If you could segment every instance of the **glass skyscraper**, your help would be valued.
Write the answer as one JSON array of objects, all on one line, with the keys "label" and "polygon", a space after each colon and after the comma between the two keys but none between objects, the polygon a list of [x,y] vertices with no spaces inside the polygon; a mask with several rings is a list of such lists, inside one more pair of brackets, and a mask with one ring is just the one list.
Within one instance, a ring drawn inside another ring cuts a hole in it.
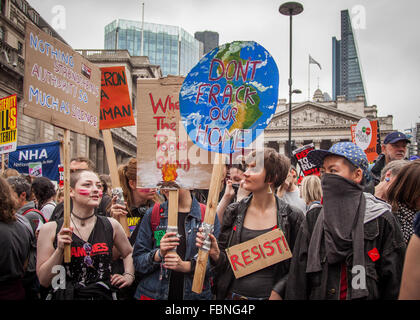
[{"label": "glass skyscraper", "polygon": [[199,61],[203,54],[203,44],[183,29],[179,27],[144,22],[144,31],[143,52],[141,52],[142,38],[142,23],[138,21],[134,21],[118,19],[105,26],[105,30],[104,49],[125,49],[129,51],[130,55],[135,56],[143,55],[148,56],[152,64],[160,65],[164,76],[169,74],[186,76],[191,69]]},{"label": "glass skyscraper", "polygon": [[333,100],[337,100],[337,96],[345,96],[346,100],[356,100],[357,96],[364,95],[365,97],[365,105],[367,100],[361,67],[359,62],[357,44],[355,40],[348,9],[341,11],[341,40],[337,40],[335,36],[332,39],[332,73],[333,84],[332,88]]}]

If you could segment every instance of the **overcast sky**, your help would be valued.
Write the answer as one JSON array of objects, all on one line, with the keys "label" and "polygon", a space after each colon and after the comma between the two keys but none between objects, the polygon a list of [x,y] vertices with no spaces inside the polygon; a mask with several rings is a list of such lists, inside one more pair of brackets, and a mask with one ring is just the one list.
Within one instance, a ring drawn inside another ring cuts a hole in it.
[{"label": "overcast sky", "polygon": [[[322,71],[315,65],[311,64],[311,97],[318,84],[321,90],[332,95],[332,36],[340,38],[340,10],[349,9],[354,26],[369,105],[378,105],[378,116],[394,115],[394,128],[403,130],[420,121],[420,43],[419,39],[420,21],[418,14],[420,7],[420,0],[336,0],[303,0],[304,12],[293,19],[293,75],[294,87],[302,90],[302,95],[294,95],[294,101],[307,101],[308,91],[308,53],[322,65]],[[219,32],[220,44],[240,40],[253,40],[265,47],[272,55],[277,63],[280,73],[280,98],[288,98],[289,56],[289,18],[279,14],[278,8],[284,1],[262,0],[122,0],[116,1],[100,0],[27,0],[51,26],[59,5],[65,8],[65,29],[57,30],[74,49],[104,49],[104,27],[117,18],[141,21],[141,3],[145,3],[145,21],[155,23],[180,26],[193,35],[197,31],[209,30]]]}]

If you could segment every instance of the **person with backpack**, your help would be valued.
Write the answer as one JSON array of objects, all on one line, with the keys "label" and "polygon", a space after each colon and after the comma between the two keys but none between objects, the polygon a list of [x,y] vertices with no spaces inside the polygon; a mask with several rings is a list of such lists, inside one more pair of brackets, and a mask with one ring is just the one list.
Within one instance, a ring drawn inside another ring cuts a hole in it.
[{"label": "person with backpack", "polygon": [[[53,289],[49,298],[59,300],[116,300],[116,289],[131,285],[134,279],[134,269],[132,261],[132,248],[121,225],[115,219],[97,215],[94,209],[99,205],[102,196],[101,183],[97,174],[88,170],[80,170],[70,174],[70,194],[73,204],[70,216],[70,228],[63,228],[64,219],[47,223],[40,230],[37,249],[37,274],[42,285],[46,287],[52,285]],[[112,274],[112,250],[114,246],[118,249],[124,264],[124,272],[120,274]],[[71,263],[64,263],[64,245],[71,245]],[[64,288],[53,281],[58,267],[58,273],[64,276]]]},{"label": "person with backpack", "polygon": [[[179,189],[178,212],[178,233],[172,232],[166,232],[168,221],[168,200],[162,204],[157,203],[147,211],[140,226],[133,251],[133,258],[135,269],[144,275],[139,282],[134,297],[139,300],[212,300],[212,293],[211,280],[213,275],[208,264],[202,294],[192,293],[192,286],[198,249],[195,245],[196,235],[200,226],[204,219],[206,205],[200,203],[192,196],[190,191],[185,189]],[[214,227],[214,235],[219,235],[220,226],[216,216]]]},{"label": "person with backpack", "polygon": [[48,178],[44,177],[36,177],[32,183],[31,189],[37,201],[37,209],[41,211],[44,217],[49,220],[56,206],[56,204],[54,200],[56,196],[55,188],[52,182]]},{"label": "person with backpack", "polygon": [[[275,194],[275,190],[283,183],[289,174],[290,160],[286,157],[279,154],[273,148],[265,148],[261,153],[253,152],[245,159],[248,167],[244,173],[243,188],[252,194],[242,200],[228,206],[224,215],[220,236],[210,234],[211,246],[209,253],[209,257],[217,275],[216,282],[216,300],[278,300],[284,298],[285,285],[289,269],[290,260],[285,260],[237,279],[235,277],[227,253],[228,248],[248,241],[278,228],[282,231],[292,252],[300,225],[304,218],[303,212],[297,208],[289,205]],[[200,229],[197,239],[197,246],[202,247],[204,239]],[[262,156],[265,164],[259,168],[255,157]]]}]

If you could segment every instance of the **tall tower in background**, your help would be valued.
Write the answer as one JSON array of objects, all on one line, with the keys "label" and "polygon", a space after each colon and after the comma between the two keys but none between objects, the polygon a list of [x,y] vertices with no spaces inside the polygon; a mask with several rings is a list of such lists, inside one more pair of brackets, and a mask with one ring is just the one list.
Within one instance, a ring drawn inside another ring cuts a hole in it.
[{"label": "tall tower in background", "polygon": [[196,39],[203,43],[204,53],[204,55],[211,51],[213,49],[219,46],[219,35],[217,32],[209,31],[204,31],[200,32],[196,32],[194,35],[195,39]]},{"label": "tall tower in background", "polygon": [[333,81],[332,88],[333,100],[337,100],[337,96],[344,96],[347,101],[352,100],[356,100],[358,96],[365,96],[365,105],[367,105],[367,101],[366,94],[359,57],[357,46],[355,39],[350,17],[348,9],[341,12],[341,40],[339,40],[335,37],[332,38],[332,77]]}]

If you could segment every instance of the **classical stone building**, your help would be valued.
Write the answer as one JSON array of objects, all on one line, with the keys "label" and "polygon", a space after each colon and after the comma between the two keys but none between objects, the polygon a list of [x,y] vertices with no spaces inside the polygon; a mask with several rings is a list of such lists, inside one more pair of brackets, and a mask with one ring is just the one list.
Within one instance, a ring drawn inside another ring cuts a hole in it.
[{"label": "classical stone building", "polygon": [[[18,145],[34,144],[62,140],[64,133],[62,129],[46,122],[29,117],[23,114],[23,108],[22,104],[23,98],[24,61],[25,53],[25,24],[30,23],[34,24],[47,33],[65,43],[66,42],[39,14],[26,0],[0,0],[0,98],[14,94],[18,96]],[[129,75],[129,84],[133,105],[135,109],[135,96],[136,90],[132,88],[136,83],[137,77],[161,77],[160,66],[151,65],[147,57],[131,57],[126,50],[111,50],[84,50],[80,52],[99,65],[126,65]],[[96,140],[71,131],[71,148],[70,153],[71,157],[86,156],[93,160],[99,173],[109,173],[102,138]],[[127,158],[136,156],[136,132],[135,128],[111,130],[113,137],[118,164],[124,162]]]},{"label": "classical stone building", "polygon": [[[356,123],[362,118],[366,118],[379,121],[381,142],[387,134],[393,130],[393,117],[389,115],[385,117],[377,117],[377,105],[365,107],[364,97],[360,96],[356,101],[345,101],[344,96],[339,96],[336,101],[324,101],[324,95],[320,89],[317,89],[312,100],[299,103],[292,103],[292,147],[294,140],[294,145],[298,148],[309,143],[313,143],[317,149],[329,149],[334,143],[344,141],[351,141],[351,125]],[[288,155],[289,111],[288,104],[285,99],[280,99],[275,115],[264,132],[265,145],[276,149],[282,154]]]}]

